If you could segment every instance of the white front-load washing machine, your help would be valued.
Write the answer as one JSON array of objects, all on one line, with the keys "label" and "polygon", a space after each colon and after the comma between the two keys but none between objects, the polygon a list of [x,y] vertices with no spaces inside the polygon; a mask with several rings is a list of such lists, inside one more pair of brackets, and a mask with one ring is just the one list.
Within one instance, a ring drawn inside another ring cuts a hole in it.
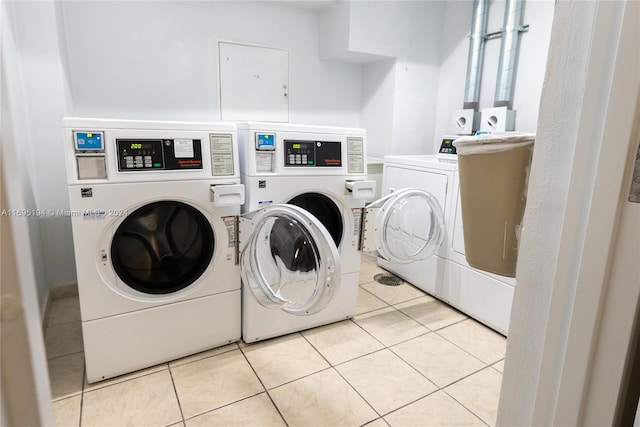
[{"label": "white front-load washing machine", "polygon": [[67,173],[87,377],[90,383],[240,340],[241,311],[240,276],[236,253],[237,217],[244,199],[244,188],[240,181],[235,124],[197,123],[64,118]]},{"label": "white front-load washing machine", "polygon": [[238,124],[241,173],[246,190],[246,202],[243,207],[244,214],[240,222],[240,239],[243,281],[242,332],[244,342],[252,342],[352,317],[356,310],[360,261],[359,243],[362,209],[367,198],[374,197],[376,182],[367,180],[365,132],[361,129],[251,122]]},{"label": "white front-load washing machine", "polygon": [[[408,262],[426,257],[441,243],[439,207],[433,197],[420,190],[407,189],[388,196],[365,207],[365,201],[375,195],[375,181],[366,179],[366,133],[361,129],[300,125],[257,123],[238,124],[242,180],[246,189],[246,201],[240,221],[240,250],[242,283],[242,332],[244,341],[252,342],[349,318],[356,314],[361,252],[375,253],[397,262]],[[425,220],[414,221],[416,214]]]},{"label": "white front-load washing machine", "polygon": [[[378,257],[379,265],[396,274],[415,286],[444,301],[506,336],[508,330],[515,279],[496,275],[475,269],[466,262],[459,192],[458,165],[456,155],[444,155],[393,155],[384,157],[382,194],[392,194],[399,189],[411,186],[424,190],[433,196],[443,208],[443,233],[445,237],[433,257],[409,263],[394,263]],[[445,137],[443,140],[443,150],[450,149],[444,146],[453,139]]]}]

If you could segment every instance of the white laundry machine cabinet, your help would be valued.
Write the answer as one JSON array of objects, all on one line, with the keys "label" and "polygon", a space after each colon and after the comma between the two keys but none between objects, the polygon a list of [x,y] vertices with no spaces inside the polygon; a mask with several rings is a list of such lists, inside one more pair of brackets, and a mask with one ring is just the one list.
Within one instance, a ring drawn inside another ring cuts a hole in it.
[{"label": "white laundry machine cabinet", "polygon": [[359,129],[275,123],[238,123],[238,134],[242,180],[246,189],[246,199],[240,224],[240,241],[242,276],[242,334],[244,342],[252,342],[341,320],[354,316],[356,311],[361,254],[359,250],[361,218],[366,199],[375,195],[375,182],[367,179],[365,130]]},{"label": "white laundry machine cabinet", "polygon": [[241,285],[236,253],[237,217],[244,199],[244,188],[240,181],[235,124],[166,122],[73,118],[64,118],[66,161],[87,377],[88,382],[98,381],[239,340],[241,335]]},{"label": "white laundry machine cabinet", "polygon": [[458,168],[456,155],[397,155],[384,157],[382,194],[389,194],[406,187],[414,187],[424,190],[437,199],[443,209],[443,230],[444,238],[439,248],[432,257],[423,260],[401,264],[378,259],[379,265],[401,277],[415,286],[444,301],[506,336],[508,329],[515,282],[513,278],[500,276],[478,270],[469,266],[465,259],[463,229],[459,195]]}]

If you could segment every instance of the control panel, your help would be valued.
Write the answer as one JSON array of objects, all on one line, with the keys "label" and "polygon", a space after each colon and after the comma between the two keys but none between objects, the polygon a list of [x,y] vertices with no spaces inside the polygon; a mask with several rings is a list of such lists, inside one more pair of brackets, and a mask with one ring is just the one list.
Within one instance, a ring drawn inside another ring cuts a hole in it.
[{"label": "control panel", "polygon": [[457,138],[453,137],[448,137],[446,136],[442,139],[438,153],[439,154],[446,154],[455,155],[457,154],[456,149],[457,148],[453,145],[453,141]]},{"label": "control panel", "polygon": [[197,139],[116,139],[118,162],[118,170],[122,172],[156,170],[180,170],[199,169],[203,168],[201,140]]},{"label": "control panel", "polygon": [[284,140],[285,152],[284,163],[285,167],[293,166],[304,167],[342,167],[341,141],[314,141],[292,140]]}]

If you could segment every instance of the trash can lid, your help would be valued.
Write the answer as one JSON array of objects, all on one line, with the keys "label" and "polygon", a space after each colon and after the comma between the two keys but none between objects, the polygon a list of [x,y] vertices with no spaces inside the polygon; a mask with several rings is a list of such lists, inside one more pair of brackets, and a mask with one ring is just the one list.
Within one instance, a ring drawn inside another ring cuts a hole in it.
[{"label": "trash can lid", "polygon": [[453,141],[453,144],[456,148],[458,156],[459,155],[485,153],[503,151],[519,146],[533,144],[535,137],[535,133],[522,133],[511,132],[507,133],[501,133],[485,134],[473,136],[464,136]]}]

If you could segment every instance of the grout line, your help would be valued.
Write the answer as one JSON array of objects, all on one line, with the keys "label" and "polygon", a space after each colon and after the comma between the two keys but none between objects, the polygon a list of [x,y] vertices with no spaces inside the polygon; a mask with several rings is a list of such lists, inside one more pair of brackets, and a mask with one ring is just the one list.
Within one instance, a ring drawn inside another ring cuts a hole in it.
[{"label": "grout line", "polygon": [[177,390],[170,365],[167,362],[167,369],[170,376],[176,399],[179,408],[181,420],[183,425],[184,425],[185,421],[184,414],[179,396]]},{"label": "grout line", "polygon": [[477,418],[483,423],[488,426],[492,426],[482,418],[471,409],[461,402],[456,399],[455,397],[450,394],[444,389],[441,389],[444,393],[455,401],[468,411]]},{"label": "grout line", "polygon": [[[241,346],[240,351],[246,361],[263,388],[265,393],[282,419],[286,426],[289,426],[284,416],[270,394],[269,391],[255,369],[244,352]],[[276,388],[278,387],[273,387]]]},{"label": "grout line", "polygon": [[[334,365],[324,356],[324,355],[319,349],[315,347],[311,341],[302,333],[300,333],[300,334],[307,343],[315,350],[330,367]],[[352,319],[347,319],[350,320]]]},{"label": "grout line", "polygon": [[[337,370],[335,366],[330,367],[335,371],[362,400],[373,410],[375,414],[377,414],[379,419],[382,416],[373,406],[348,380],[348,379],[343,376],[339,370]],[[366,422],[368,423],[373,421],[376,419]]]},{"label": "grout line", "polygon": [[[489,367],[494,364],[501,360],[504,360],[504,357],[501,359],[497,361],[491,362],[486,362],[481,359],[477,356],[473,354],[468,350],[462,347],[456,343],[450,340],[446,337],[438,333],[438,332],[446,328],[442,328],[437,331],[433,331],[437,336],[441,338],[458,348],[474,358],[478,360],[484,364],[488,367]],[[449,326],[452,326],[456,324],[453,324]]]},{"label": "grout line", "polygon": [[82,387],[80,397],[81,395],[80,403],[80,407],[78,423],[78,427],[82,427],[82,420],[84,401],[85,396],[86,372],[86,364],[83,359],[83,370]]},{"label": "grout line", "polygon": [[[426,335],[433,332],[432,330],[415,319],[398,309],[393,306],[389,306],[371,312],[369,313],[373,313],[376,311],[380,311],[385,310],[390,307],[401,313],[402,314],[419,325],[425,328],[426,330],[425,332],[418,335],[399,342],[391,345],[392,346],[398,345],[412,340]],[[354,317],[351,320],[359,327],[369,335],[381,344],[386,348],[390,347],[381,341],[357,322]]]},{"label": "grout line", "polygon": [[203,416],[203,415],[212,413],[223,408],[225,408],[260,395],[267,392],[262,391],[257,393],[244,397],[240,399],[220,406],[198,413],[187,418],[182,420],[183,425],[188,420],[192,420],[199,417]]},{"label": "grout line", "polygon": [[[440,391],[442,390],[438,388],[438,389],[435,390],[425,395],[415,399],[381,416],[381,418],[391,414],[411,405],[423,399]],[[434,385],[436,384],[432,382]]]}]

